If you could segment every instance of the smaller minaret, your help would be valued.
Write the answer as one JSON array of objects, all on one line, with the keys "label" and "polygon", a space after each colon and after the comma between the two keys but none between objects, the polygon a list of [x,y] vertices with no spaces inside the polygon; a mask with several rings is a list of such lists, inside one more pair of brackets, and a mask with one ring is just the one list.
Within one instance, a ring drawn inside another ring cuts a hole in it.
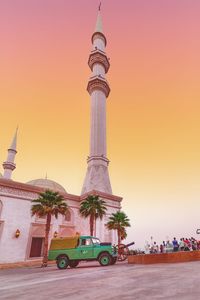
[{"label": "smaller minaret", "polygon": [[7,179],[11,179],[12,173],[16,167],[16,164],[14,162],[16,153],[17,153],[16,147],[17,145],[17,137],[18,127],[17,127],[13,140],[9,149],[8,148],[8,152],[7,161],[3,163],[4,173],[3,178]]}]

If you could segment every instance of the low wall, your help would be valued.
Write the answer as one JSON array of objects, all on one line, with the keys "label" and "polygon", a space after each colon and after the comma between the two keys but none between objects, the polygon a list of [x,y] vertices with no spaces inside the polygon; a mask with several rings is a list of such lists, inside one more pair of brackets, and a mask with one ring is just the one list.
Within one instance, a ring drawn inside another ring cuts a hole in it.
[{"label": "low wall", "polygon": [[131,264],[146,264],[165,263],[170,263],[185,262],[196,261],[200,260],[200,251],[179,251],[181,252],[166,253],[152,254],[136,255],[132,255],[128,256],[128,263]]}]

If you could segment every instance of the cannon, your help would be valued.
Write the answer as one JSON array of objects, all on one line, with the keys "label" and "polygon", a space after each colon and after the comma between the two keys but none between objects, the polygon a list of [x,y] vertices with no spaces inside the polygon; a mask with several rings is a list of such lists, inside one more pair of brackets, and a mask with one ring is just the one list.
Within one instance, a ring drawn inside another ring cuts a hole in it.
[{"label": "cannon", "polygon": [[129,247],[135,244],[135,242],[131,242],[131,243],[124,245],[126,244],[120,244],[116,246],[118,254],[117,259],[119,261],[125,261],[130,253]]}]

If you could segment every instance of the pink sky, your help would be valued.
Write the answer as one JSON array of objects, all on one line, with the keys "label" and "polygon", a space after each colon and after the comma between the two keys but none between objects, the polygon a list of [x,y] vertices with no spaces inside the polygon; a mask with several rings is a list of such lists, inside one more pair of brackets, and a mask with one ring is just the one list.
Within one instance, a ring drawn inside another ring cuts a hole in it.
[{"label": "pink sky", "polygon": [[[195,235],[195,230],[199,226],[200,196],[200,62],[200,0],[150,0],[126,0],[122,1],[104,0],[102,4],[102,13],[105,33],[108,41],[107,53],[110,58],[111,66],[108,77],[112,89],[107,103],[108,121],[108,157],[111,161],[109,169],[113,193],[124,197],[123,208],[131,220],[132,227],[129,231],[129,241],[134,240],[140,245],[152,235],[158,242],[168,236]],[[19,133],[17,167],[13,175],[13,179],[24,182],[47,175],[62,184],[69,193],[80,194],[86,170],[86,158],[89,152],[89,96],[85,90],[90,72],[87,61],[91,47],[91,36],[94,29],[99,1],[93,0],[12,0],[0,1],[0,89],[1,109],[0,160],[5,161],[6,152],[18,123]]]}]

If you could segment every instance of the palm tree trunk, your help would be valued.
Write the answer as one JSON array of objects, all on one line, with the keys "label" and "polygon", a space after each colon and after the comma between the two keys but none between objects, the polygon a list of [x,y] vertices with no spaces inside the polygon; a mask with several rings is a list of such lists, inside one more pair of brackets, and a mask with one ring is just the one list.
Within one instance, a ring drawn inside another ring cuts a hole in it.
[{"label": "palm tree trunk", "polygon": [[97,218],[95,216],[94,221],[94,236],[96,236],[96,222]]},{"label": "palm tree trunk", "polygon": [[44,248],[44,252],[43,256],[42,267],[46,267],[47,266],[48,258],[48,246],[49,234],[50,230],[51,218],[51,214],[47,214],[47,217],[45,229],[45,233]]},{"label": "palm tree trunk", "polygon": [[92,215],[90,215],[90,235],[93,236],[94,228],[94,216]]},{"label": "palm tree trunk", "polygon": [[118,248],[119,250],[119,246],[121,242],[121,238],[120,229],[117,229],[118,241]]}]

